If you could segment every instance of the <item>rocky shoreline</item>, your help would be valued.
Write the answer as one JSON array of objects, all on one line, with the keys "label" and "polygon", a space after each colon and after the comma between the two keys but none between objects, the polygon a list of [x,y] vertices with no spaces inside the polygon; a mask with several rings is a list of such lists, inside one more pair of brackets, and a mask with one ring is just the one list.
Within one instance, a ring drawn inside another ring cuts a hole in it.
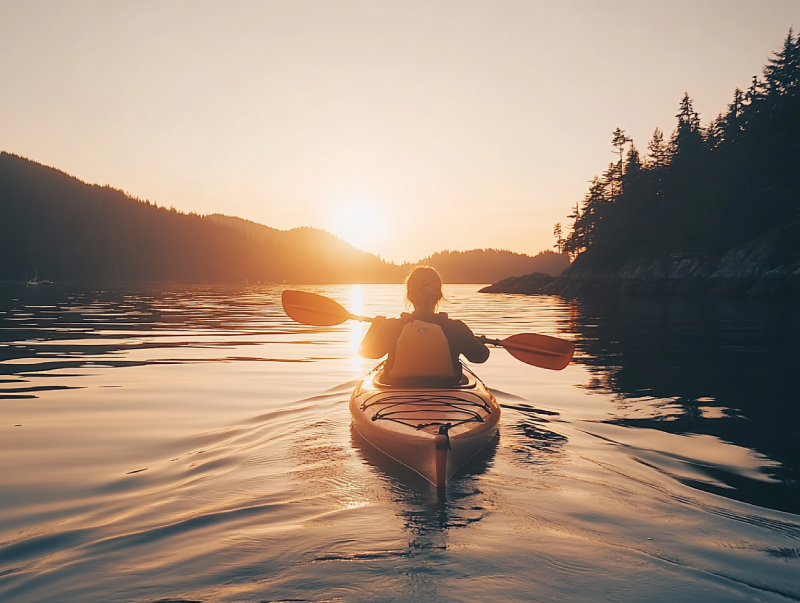
[{"label": "rocky shoreline", "polygon": [[568,297],[597,294],[614,294],[660,296],[715,296],[777,298],[800,297],[800,258],[794,257],[787,258],[772,242],[763,240],[736,247],[717,259],[699,254],[674,254],[664,257],[630,260],[616,270],[602,269],[578,258],[572,265],[555,278],[539,273],[507,278],[480,291],[488,293],[550,294]]},{"label": "rocky shoreline", "polygon": [[486,293],[520,293],[527,294],[540,293],[543,287],[553,282],[556,277],[543,273],[536,272],[516,277],[508,277],[496,283],[480,289],[479,292]]}]

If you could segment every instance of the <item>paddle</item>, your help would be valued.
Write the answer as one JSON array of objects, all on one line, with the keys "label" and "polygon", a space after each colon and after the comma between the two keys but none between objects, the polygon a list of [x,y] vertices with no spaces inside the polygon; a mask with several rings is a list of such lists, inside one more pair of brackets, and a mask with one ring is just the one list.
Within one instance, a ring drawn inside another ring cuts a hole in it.
[{"label": "paddle", "polygon": [[502,340],[496,339],[492,340],[483,336],[477,337],[482,343],[505,348],[510,354],[519,360],[531,365],[552,370],[561,370],[569,364],[574,354],[575,346],[573,342],[549,336],[532,333],[523,333],[514,335]]},{"label": "paddle", "polygon": [[285,312],[291,318],[299,323],[316,326],[332,326],[340,324],[348,320],[355,320],[369,322],[373,322],[373,318],[353,315],[342,306],[332,299],[316,294],[294,290],[284,290],[282,294],[282,301]]},{"label": "paddle", "polygon": [[[527,364],[553,370],[560,370],[567,366],[571,360],[575,349],[575,343],[550,336],[530,333],[515,334],[503,340],[477,337],[482,343],[507,349],[512,356]],[[373,322],[374,318],[353,315],[335,301],[324,296],[296,290],[284,290],[282,294],[283,307],[289,317],[300,323],[317,326],[334,326],[350,320]]]}]

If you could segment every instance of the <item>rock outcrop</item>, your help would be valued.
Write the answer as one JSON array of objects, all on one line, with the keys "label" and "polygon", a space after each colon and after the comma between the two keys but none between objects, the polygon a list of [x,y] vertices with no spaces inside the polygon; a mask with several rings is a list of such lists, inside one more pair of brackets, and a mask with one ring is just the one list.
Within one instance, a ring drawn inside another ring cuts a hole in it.
[{"label": "rock outcrop", "polygon": [[551,275],[539,272],[535,272],[527,275],[506,278],[492,285],[480,289],[479,292],[488,293],[519,293],[532,294],[539,293],[543,287],[553,282],[556,279]]},{"label": "rock outcrop", "polygon": [[545,282],[538,273],[520,277],[505,279],[480,291],[484,292],[539,294],[553,294],[570,297],[587,294],[606,294],[701,296],[800,297],[800,257],[787,257],[772,241],[763,239],[739,246],[716,258],[700,254],[673,254],[663,257],[630,260],[616,269],[604,268],[596,262],[590,263],[579,256],[572,266],[550,282]]}]

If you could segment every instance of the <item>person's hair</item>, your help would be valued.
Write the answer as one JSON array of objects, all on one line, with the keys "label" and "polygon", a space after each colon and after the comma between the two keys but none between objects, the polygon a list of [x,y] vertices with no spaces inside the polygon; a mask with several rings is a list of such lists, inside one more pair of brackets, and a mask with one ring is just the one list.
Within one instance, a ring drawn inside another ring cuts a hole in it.
[{"label": "person's hair", "polygon": [[434,310],[438,307],[439,302],[444,299],[442,291],[442,280],[440,275],[435,268],[428,266],[417,266],[411,270],[405,281],[406,287],[406,300],[414,305],[415,309],[419,306],[433,306]]}]

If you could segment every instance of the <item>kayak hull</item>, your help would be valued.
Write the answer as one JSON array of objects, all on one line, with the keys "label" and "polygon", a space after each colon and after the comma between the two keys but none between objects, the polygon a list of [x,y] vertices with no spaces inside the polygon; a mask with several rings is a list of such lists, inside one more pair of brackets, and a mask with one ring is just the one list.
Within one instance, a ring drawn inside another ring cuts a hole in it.
[{"label": "kayak hull", "polygon": [[437,487],[444,487],[453,474],[479,451],[491,442],[497,432],[500,415],[500,408],[494,396],[478,378],[465,368],[463,381],[459,386],[446,388],[414,388],[391,386],[381,382],[383,371],[382,364],[366,377],[353,392],[350,401],[350,410],[354,427],[363,438],[377,449],[418,473]]}]

